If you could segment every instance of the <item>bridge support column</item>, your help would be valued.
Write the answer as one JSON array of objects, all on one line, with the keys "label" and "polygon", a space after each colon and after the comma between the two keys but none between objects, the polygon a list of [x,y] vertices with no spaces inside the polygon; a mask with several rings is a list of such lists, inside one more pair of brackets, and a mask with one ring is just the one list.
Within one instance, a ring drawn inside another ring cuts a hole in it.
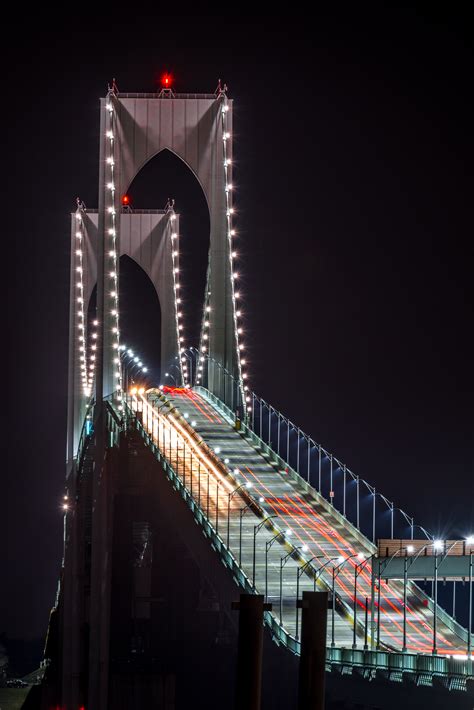
[{"label": "bridge support column", "polygon": [[233,609],[239,610],[239,626],[235,710],[260,710],[261,702],[262,656],[263,644],[263,612],[271,609],[271,604],[265,604],[263,595],[240,594],[240,601],[232,604]]},{"label": "bridge support column", "polygon": [[324,710],[325,682],[326,647],[328,592],[310,592],[304,591],[302,600],[297,602],[302,610],[301,651],[299,674],[298,703],[298,710]]}]

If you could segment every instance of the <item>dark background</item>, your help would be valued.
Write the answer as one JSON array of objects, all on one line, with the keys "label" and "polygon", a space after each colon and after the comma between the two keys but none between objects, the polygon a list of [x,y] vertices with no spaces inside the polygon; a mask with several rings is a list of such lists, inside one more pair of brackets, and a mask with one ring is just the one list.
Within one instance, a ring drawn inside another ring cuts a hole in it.
[{"label": "dark background", "polygon": [[[386,7],[371,14],[320,14],[313,20],[283,17],[249,19],[135,14],[134,9],[106,18],[78,14],[70,18],[30,17],[4,27],[5,41],[12,40],[3,62],[4,175],[9,177],[2,210],[3,270],[7,308],[3,349],[10,356],[3,372],[8,394],[4,430],[8,453],[1,475],[0,628],[10,638],[32,638],[44,635],[57,583],[62,543],[61,497],[64,483],[69,279],[69,215],[78,194],[90,208],[97,205],[99,102],[113,76],[121,91],[153,91],[164,68],[174,73],[176,91],[213,92],[221,76],[235,101],[234,134],[236,224],[250,386],[440,538],[474,532],[472,457],[473,348],[472,343],[472,74],[473,66],[472,25],[462,12],[446,15]],[[163,207],[168,194],[182,214],[182,283],[189,343],[196,345],[208,236],[202,193],[188,171],[169,156],[160,156],[129,190],[136,207]],[[157,359],[159,309],[149,286],[131,268],[121,281],[124,335],[150,365]]]}]

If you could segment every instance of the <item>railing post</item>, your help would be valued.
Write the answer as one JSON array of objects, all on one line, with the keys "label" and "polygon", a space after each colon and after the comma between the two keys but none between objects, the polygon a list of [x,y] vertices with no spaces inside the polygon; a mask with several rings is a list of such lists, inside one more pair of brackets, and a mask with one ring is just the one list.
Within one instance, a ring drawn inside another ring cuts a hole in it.
[{"label": "railing post", "polygon": [[472,608],[473,604],[472,595],[473,568],[473,553],[471,549],[470,553],[469,568],[469,582],[468,595],[469,599],[468,604],[468,633],[467,652],[468,658],[470,658],[472,649]]},{"label": "railing post", "polygon": [[333,478],[333,456],[334,455],[330,454],[330,499],[331,505],[335,506],[334,505],[334,499]]},{"label": "railing post", "polygon": [[371,563],[371,596],[370,600],[371,612],[371,631],[370,635],[371,639],[371,650],[374,651],[375,641],[375,578],[375,562],[376,558],[374,554]]},{"label": "railing post", "polygon": [[319,443],[319,491],[321,494],[322,486],[322,453],[321,446]]},{"label": "railing post", "polygon": [[404,576],[403,603],[403,639],[402,652],[406,653],[407,649],[406,645],[407,615],[407,608],[406,610],[407,602],[407,576],[408,562],[407,553],[405,549],[404,566]]},{"label": "railing post", "polygon": [[432,654],[435,655],[437,654],[437,607],[438,585],[438,554],[435,549],[434,562],[434,580],[433,601],[434,605],[433,616],[433,643]]},{"label": "railing post", "polygon": [[353,641],[352,648],[355,649],[357,648],[357,636],[356,632],[357,618],[357,590],[358,570],[358,566],[359,565],[355,564],[354,571],[354,590],[353,613]]},{"label": "railing post", "polygon": [[343,468],[343,516],[346,517],[346,466],[344,463]]},{"label": "railing post", "polygon": [[368,642],[367,644],[368,636],[368,597],[365,597],[365,616],[364,637],[364,650],[368,650]]},{"label": "railing post", "polygon": [[[186,488],[186,476],[185,457],[185,442],[183,438],[183,483],[185,490]],[[192,484],[192,475],[191,477],[191,486]],[[192,496],[192,491],[191,494]]]},{"label": "railing post", "polygon": [[297,431],[297,459],[296,470],[299,476],[300,472],[299,470],[300,458],[300,429],[298,426]]},{"label": "railing post", "polygon": [[310,462],[311,446],[309,436],[307,439],[308,450],[307,451],[307,481],[310,485]]},{"label": "railing post", "polygon": [[[190,473],[189,471],[190,479],[190,490],[191,496],[193,499],[193,458],[192,451],[190,451]],[[186,457],[184,452],[184,467],[186,467]]]},{"label": "railing post", "polygon": [[375,545],[376,533],[376,525],[375,521],[376,511],[376,491],[374,486],[373,493],[373,530],[372,541]]},{"label": "railing post", "polygon": [[356,492],[357,496],[356,503],[356,517],[357,529],[361,530],[360,529],[360,480],[358,475],[356,478]]},{"label": "railing post", "polygon": [[171,426],[168,421],[169,437],[169,459],[170,467],[172,464],[172,460],[171,441]]},{"label": "railing post", "polygon": [[286,462],[289,466],[290,460],[290,450],[289,446],[290,442],[290,429],[289,425],[290,423],[288,419],[286,420],[287,430],[287,441],[286,458]]},{"label": "railing post", "polygon": [[198,505],[200,509],[201,507],[201,475],[200,460],[198,457]]},{"label": "railing post", "polygon": [[277,432],[277,455],[280,456],[280,439],[281,421],[281,415],[279,411],[278,413]]},{"label": "railing post", "polygon": [[380,610],[381,588],[381,577],[380,560],[378,563],[378,577],[377,600],[377,631],[376,650],[380,650],[380,625],[381,621],[380,616]]}]

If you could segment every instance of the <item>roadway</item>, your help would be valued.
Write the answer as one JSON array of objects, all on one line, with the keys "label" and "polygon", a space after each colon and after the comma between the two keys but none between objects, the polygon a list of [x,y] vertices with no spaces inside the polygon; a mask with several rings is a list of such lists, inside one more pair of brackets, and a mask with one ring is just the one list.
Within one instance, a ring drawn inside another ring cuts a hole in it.
[{"label": "roadway", "polygon": [[[331,590],[333,582],[338,602],[335,615],[328,609],[328,646],[332,640],[332,618],[334,618],[334,641],[336,646],[351,647],[353,643],[353,606],[356,598],[357,629],[356,646],[363,648],[366,604],[371,596],[371,556],[374,552],[374,546],[322,500],[316,491],[309,491],[284,470],[278,469],[254,443],[240,434],[226,416],[196,391],[175,389],[166,393],[167,400],[175,409],[174,415],[159,409],[158,399],[153,407],[145,394],[138,397],[148,429],[169,460],[186,476],[188,490],[193,484],[193,495],[218,529],[221,537],[229,546],[249,578],[253,577],[255,535],[255,586],[273,605],[273,613],[291,635],[297,636],[296,592],[314,589],[316,570],[317,587]],[[379,611],[375,592],[375,622],[380,614],[380,646],[388,650],[401,651],[403,644],[403,584],[395,580],[381,582]],[[427,597],[413,582],[409,582],[406,611],[406,649],[408,653],[431,654],[433,649],[433,613],[425,606]],[[438,617],[436,635],[437,654],[462,655],[466,653],[466,642]],[[248,505],[250,496],[255,500],[277,530],[258,525],[263,521]],[[195,431],[208,447],[201,446],[187,433],[190,429]],[[288,554],[293,546],[300,549],[298,560]],[[184,430],[176,415],[179,411],[188,424]],[[369,605],[368,642],[370,648],[370,609]],[[307,561],[306,571],[301,570]]]}]

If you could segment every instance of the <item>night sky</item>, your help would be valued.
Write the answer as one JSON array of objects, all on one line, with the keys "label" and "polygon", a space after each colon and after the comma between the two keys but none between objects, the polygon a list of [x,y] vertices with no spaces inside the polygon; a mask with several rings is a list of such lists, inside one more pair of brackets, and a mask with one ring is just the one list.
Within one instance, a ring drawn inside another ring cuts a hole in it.
[{"label": "night sky", "polygon": [[[3,373],[8,392],[4,431],[8,454],[1,471],[0,630],[14,638],[44,635],[60,569],[62,534],[60,500],[64,488],[69,284],[69,215],[79,194],[88,207],[97,207],[99,100],[114,76],[121,91],[155,91],[157,77],[166,69],[174,74],[176,91],[214,92],[219,76],[227,83],[234,103],[235,208],[250,386],[437,536],[463,536],[474,531],[473,457],[472,218],[473,113],[471,100],[473,63],[472,30],[467,17],[387,8],[371,15],[321,15],[311,22],[296,17],[239,19],[218,17],[135,16],[133,5],[126,14],[107,19],[80,13],[63,21],[63,32],[51,29],[47,14],[3,27],[16,42],[3,64],[4,173],[8,184],[2,214],[7,314],[3,348],[10,356]],[[189,305],[185,313],[189,337],[196,344],[205,270],[208,221],[200,189],[187,170],[165,155],[139,175],[130,191],[135,207],[162,208],[169,194],[182,214],[182,288]],[[151,367],[157,363],[159,310],[150,288],[128,265],[122,283],[125,334]]]}]

